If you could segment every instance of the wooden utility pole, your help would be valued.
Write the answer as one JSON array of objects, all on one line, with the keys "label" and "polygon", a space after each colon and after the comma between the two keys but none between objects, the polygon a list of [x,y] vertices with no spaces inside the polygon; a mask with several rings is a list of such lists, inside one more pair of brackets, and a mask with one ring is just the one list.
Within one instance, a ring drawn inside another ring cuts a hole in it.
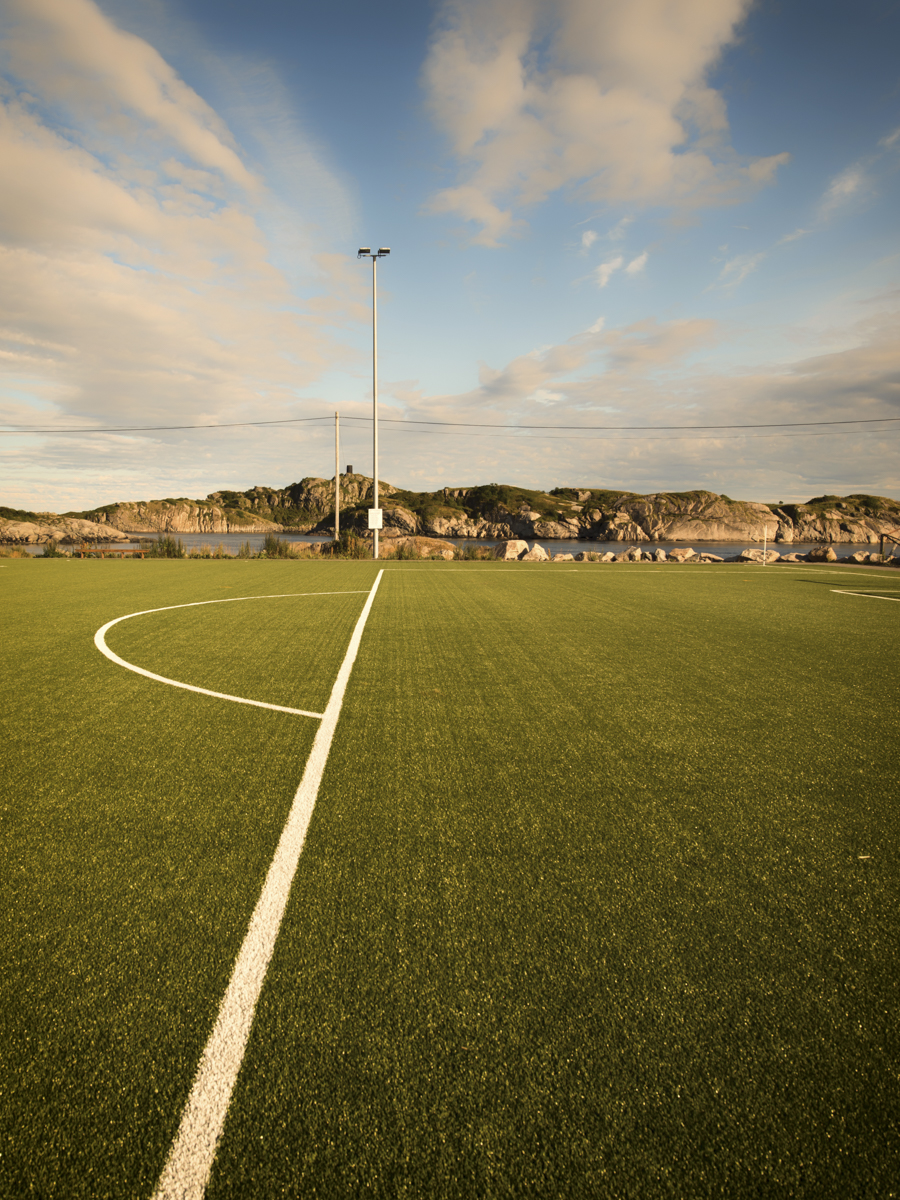
[{"label": "wooden utility pole", "polygon": [[339,453],[339,414],[336,410],[335,415],[335,515],[334,532],[335,540],[339,540],[340,488]]}]

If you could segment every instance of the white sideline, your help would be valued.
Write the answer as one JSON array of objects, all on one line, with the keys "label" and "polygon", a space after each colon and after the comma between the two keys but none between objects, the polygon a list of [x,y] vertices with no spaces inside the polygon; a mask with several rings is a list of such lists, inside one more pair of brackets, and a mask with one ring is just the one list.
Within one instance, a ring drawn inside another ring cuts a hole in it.
[{"label": "white sideline", "polygon": [[243,1058],[260,992],[280,927],[333,738],[349,678],[377,590],[384,572],[380,570],[359,618],[336,679],[299,786],[237,960],[213,1030],[204,1051],[169,1155],[151,1200],[200,1200],[204,1195],[233,1090]]},{"label": "white sideline", "polygon": [[94,638],[95,645],[109,660],[126,669],[164,684],[212,697],[285,713],[322,719],[324,714],[277,705],[217,692],[164,677],[128,662],[117,655],[109,648],[105,640],[106,633],[116,624],[135,617],[183,608],[251,600],[342,594],[359,594],[359,589],[349,592],[338,592],[279,594],[263,596],[231,597],[208,601],[169,606],[127,614],[108,622],[97,631]]},{"label": "white sideline", "polygon": [[831,589],[832,593],[848,595],[859,596],[863,598],[871,598],[890,601],[888,602],[900,602],[900,598],[884,596],[878,596],[860,592],[848,591],[840,589]]}]

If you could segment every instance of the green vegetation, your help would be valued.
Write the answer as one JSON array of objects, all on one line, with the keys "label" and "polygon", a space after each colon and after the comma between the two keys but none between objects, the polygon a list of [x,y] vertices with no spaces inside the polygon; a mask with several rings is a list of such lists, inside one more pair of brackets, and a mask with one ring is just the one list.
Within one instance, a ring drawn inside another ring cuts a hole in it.
[{"label": "green vegetation", "polygon": [[14,509],[4,506],[0,506],[0,518],[12,521],[21,522],[36,522],[42,520],[39,515],[30,511]]},{"label": "green vegetation", "polygon": [[[835,587],[891,595],[890,576],[828,566],[793,569],[411,564],[389,560],[360,650],[207,1195],[211,1198],[271,1196],[473,1197],[880,1196],[896,1186],[896,1150],[885,1120],[895,1097],[898,974],[896,824],[898,709],[893,659],[897,609]],[[8,692],[3,793],[5,869],[0,874],[0,1195],[85,1198],[151,1194],[315,734],[316,722],[187,693],[119,669],[93,648],[93,632],[116,615],[208,600],[295,592],[334,593],[177,608],[121,623],[108,636],[116,654],[161,675],[230,694],[321,712],[377,566],[369,562],[190,562],[162,559],[113,569],[91,559],[37,569],[10,559],[4,569],[3,673]]]},{"label": "green vegetation", "polygon": [[59,550],[57,541],[50,539],[43,545],[40,557],[45,558],[63,558],[67,556]]},{"label": "green vegetation", "polygon": [[176,539],[166,534],[157,538],[152,544],[147,555],[152,558],[184,558],[188,555],[181,538]]}]

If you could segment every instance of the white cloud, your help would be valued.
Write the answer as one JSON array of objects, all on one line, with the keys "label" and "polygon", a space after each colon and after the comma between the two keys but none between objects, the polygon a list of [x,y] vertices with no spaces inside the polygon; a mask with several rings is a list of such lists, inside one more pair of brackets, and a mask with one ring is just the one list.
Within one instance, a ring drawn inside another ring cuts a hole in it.
[{"label": "white cloud", "polygon": [[[461,394],[428,396],[410,387],[404,391],[404,408],[409,419],[548,424],[546,397],[554,397],[553,422],[563,426],[696,426],[900,416],[900,313],[883,311],[844,332],[851,346],[829,354],[724,371],[713,370],[705,352],[716,349],[723,330],[713,320],[642,321],[623,327],[577,334],[564,343],[517,357],[500,369],[484,369],[479,386]],[[413,474],[421,487],[472,484],[491,478],[539,488],[563,484],[617,487],[644,492],[705,487],[740,498],[768,501],[775,497],[802,500],[825,491],[900,494],[896,449],[897,426],[882,432],[791,430],[789,437],[772,437],[774,429],[740,430],[655,431],[643,436],[631,430],[484,432],[427,437],[409,433],[393,460],[387,450],[384,477],[403,484]],[[427,464],[409,471],[411,461]]]},{"label": "white cloud", "polygon": [[811,231],[803,228],[799,228],[794,231],[781,237],[775,245],[781,245],[789,243],[808,235]]},{"label": "white cloud", "polygon": [[114,26],[91,0],[7,0],[6,7],[12,26],[5,45],[14,73],[38,86],[44,99],[87,110],[108,133],[129,135],[128,116],[138,117],[159,134],[167,136],[194,161],[221,174],[251,192],[259,183],[242,162],[227,128],[214,111],[186,85],[148,42]]},{"label": "white cloud", "polygon": [[622,256],[617,256],[615,259],[609,260],[601,264],[596,270],[596,277],[599,288],[606,287],[611,277],[616,271],[622,267],[624,260]]},{"label": "white cloud", "polygon": [[642,272],[646,264],[649,256],[647,251],[644,252],[629,262],[625,269],[627,274],[632,275]]},{"label": "white cloud", "polygon": [[19,399],[25,395],[52,425],[69,412],[90,424],[216,421],[297,415],[298,391],[347,356],[334,331],[368,317],[364,277],[345,256],[309,255],[316,277],[305,281],[316,295],[301,305],[280,268],[265,230],[280,212],[259,175],[250,169],[224,120],[145,41],[116,27],[90,0],[9,0],[10,29],[3,47],[10,77],[0,93],[0,149],[7,183],[0,193],[0,231],[7,288],[0,312],[2,358],[11,399],[2,412],[8,423],[35,424],[33,410]]},{"label": "white cloud", "polygon": [[458,184],[438,192],[431,202],[432,211],[454,213],[480,227],[474,241],[493,246],[514,229],[513,209],[539,202],[560,189],[574,189],[585,199],[607,203],[698,205],[730,202],[771,180],[785,153],[738,163],[727,144],[727,121],[722,98],[704,80],[745,14],[747,0],[605,0],[445,0],[441,27],[433,42],[423,73],[435,122],[446,132],[463,170]]},{"label": "white cloud", "polygon": [[628,230],[628,226],[632,223],[635,217],[623,217],[620,222],[618,220],[606,236],[607,236],[611,242],[621,242]]},{"label": "white cloud", "polygon": [[601,316],[588,328],[587,332],[591,334],[599,333],[604,329],[605,323],[605,317]]},{"label": "white cloud", "polygon": [[861,193],[865,188],[867,182],[865,173],[859,163],[847,168],[832,180],[825,193],[820,204],[820,219],[828,219],[836,211]]},{"label": "white cloud", "polygon": [[597,232],[593,230],[587,230],[582,233],[581,242],[583,248],[588,249],[597,240],[598,236]]},{"label": "white cloud", "polygon": [[765,251],[752,254],[740,254],[727,261],[720,272],[717,282],[725,287],[734,288],[741,284],[751,273],[755,271],[760,262],[767,256]]}]

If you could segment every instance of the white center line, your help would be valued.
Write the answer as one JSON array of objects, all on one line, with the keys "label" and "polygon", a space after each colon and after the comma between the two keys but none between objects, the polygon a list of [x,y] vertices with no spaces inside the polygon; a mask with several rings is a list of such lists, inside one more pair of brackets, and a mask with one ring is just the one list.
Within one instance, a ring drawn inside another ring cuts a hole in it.
[{"label": "white center line", "polygon": [[153,1200],[200,1200],[204,1195],[234,1087],[244,1055],[256,1007],[286,906],[330,749],[353,664],[382,575],[380,570],[356,625],[334,685],[261,894],[241,948],[213,1030],[200,1061],[194,1083],[166,1163],[153,1194]]}]

